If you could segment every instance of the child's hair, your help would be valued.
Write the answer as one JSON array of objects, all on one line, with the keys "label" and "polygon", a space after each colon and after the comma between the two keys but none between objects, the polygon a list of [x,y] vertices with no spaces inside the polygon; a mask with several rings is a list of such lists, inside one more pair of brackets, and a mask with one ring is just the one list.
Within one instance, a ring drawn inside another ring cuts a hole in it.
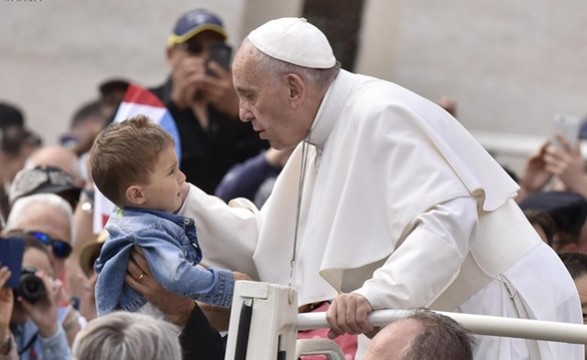
[{"label": "child's hair", "polygon": [[125,202],[125,193],[127,188],[134,184],[147,184],[149,176],[153,171],[159,155],[164,148],[169,145],[174,146],[174,139],[162,128],[143,115],[138,115],[120,123],[113,123],[103,130],[96,138],[90,152],[89,160],[92,179],[99,190],[111,201],[118,206],[122,207]]}]

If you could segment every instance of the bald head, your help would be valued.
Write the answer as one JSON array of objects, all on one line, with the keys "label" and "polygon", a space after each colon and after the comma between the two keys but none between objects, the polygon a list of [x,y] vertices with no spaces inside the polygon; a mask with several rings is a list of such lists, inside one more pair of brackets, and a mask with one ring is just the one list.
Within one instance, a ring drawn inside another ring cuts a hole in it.
[{"label": "bald head", "polygon": [[45,146],[32,153],[27,160],[25,166],[26,169],[31,169],[38,166],[51,166],[59,168],[73,177],[75,181],[75,185],[79,187],[83,187],[83,178],[80,169],[79,160],[76,154],[70,150],[60,146]]},{"label": "bald head", "polygon": [[394,322],[382,329],[373,339],[370,345],[364,360],[403,360],[409,351],[418,335],[423,331],[423,326],[419,321],[412,319],[402,319]]}]

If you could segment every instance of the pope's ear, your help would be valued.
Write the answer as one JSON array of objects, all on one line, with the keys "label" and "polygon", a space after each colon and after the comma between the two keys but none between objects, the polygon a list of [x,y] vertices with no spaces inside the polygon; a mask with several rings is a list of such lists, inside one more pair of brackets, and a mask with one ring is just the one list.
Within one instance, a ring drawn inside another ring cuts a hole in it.
[{"label": "pope's ear", "polygon": [[127,188],[127,189],[125,193],[125,196],[128,202],[133,205],[139,205],[143,204],[146,200],[145,196],[144,195],[140,186],[136,185],[132,185]]},{"label": "pope's ear", "polygon": [[288,88],[289,94],[289,100],[293,102],[297,102],[304,98],[306,89],[305,84],[303,80],[300,76],[296,74],[291,73],[286,76],[286,84]]}]

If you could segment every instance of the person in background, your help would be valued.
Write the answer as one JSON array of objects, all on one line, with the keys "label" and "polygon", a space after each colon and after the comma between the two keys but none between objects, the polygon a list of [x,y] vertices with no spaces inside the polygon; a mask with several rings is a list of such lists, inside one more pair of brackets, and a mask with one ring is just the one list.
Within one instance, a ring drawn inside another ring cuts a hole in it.
[{"label": "person in background", "polygon": [[100,96],[99,101],[103,118],[106,119],[106,123],[110,123],[113,119],[118,108],[118,107],[123,100],[130,83],[128,80],[121,78],[114,78],[105,80],[99,84],[98,88]]},{"label": "person in background", "polygon": [[[36,283],[42,283],[42,286],[28,286],[27,289],[39,289],[39,291],[20,291],[14,294],[13,307],[10,319],[10,330],[13,338],[9,350],[19,354],[20,360],[64,360],[70,358],[70,345],[80,329],[77,312],[70,307],[60,307],[59,303],[63,300],[64,295],[61,282],[54,277],[47,249],[44,245],[27,233],[20,231],[8,231],[5,236],[22,238],[25,243],[25,247],[23,259],[23,272],[28,272],[29,278],[33,278]],[[1,301],[0,306],[0,313],[4,316],[10,305],[10,301]],[[0,354],[7,354],[11,353],[3,352],[0,348]],[[0,360],[5,359],[0,355]]]},{"label": "person in background", "polygon": [[[572,277],[580,297],[583,316],[583,323],[587,326],[587,254],[579,252],[563,252],[558,254]],[[585,359],[587,359],[587,348],[585,354]]]},{"label": "person in background", "polygon": [[182,351],[174,328],[167,322],[142,314],[123,312],[114,312],[93,320],[78,334],[73,346],[73,358],[80,360],[116,360],[120,359],[131,360],[157,360],[161,359],[176,360],[182,360]]},{"label": "person in background", "polygon": [[167,106],[177,126],[180,137],[181,151],[181,159],[180,168],[186,176],[186,181],[194,184],[211,195],[229,168],[257,154],[269,145],[264,141],[259,139],[249,125],[238,121],[238,98],[234,90],[230,70],[210,58],[211,48],[217,45],[226,45],[227,34],[222,19],[212,12],[204,9],[197,9],[187,12],[179,18],[169,37],[166,52],[171,74],[165,83],[150,90]]},{"label": "person in background", "polygon": [[549,244],[556,252],[567,251],[577,251],[579,248],[579,240],[582,228],[587,218],[587,200],[580,194],[562,191],[546,191],[531,194],[519,203],[522,210],[548,214],[553,221],[555,230]]},{"label": "person in background", "polygon": [[89,321],[97,317],[95,298],[95,288],[97,277],[97,275],[94,268],[95,262],[99,256],[102,247],[108,236],[107,230],[103,230],[99,235],[95,237],[93,241],[86,242],[80,252],[79,261],[79,265],[87,280],[84,286],[83,292],[80,298],[80,313],[85,319]]},{"label": "person in background", "polygon": [[574,281],[578,291],[582,307],[583,317],[583,321],[587,326],[587,254],[579,252],[561,252],[559,255]]},{"label": "person in background", "polygon": [[60,137],[60,145],[71,150],[78,156],[80,156],[89,150],[96,135],[105,127],[107,119],[104,114],[102,103],[98,100],[93,100],[81,105],[75,112],[72,117],[68,132],[64,134]]},{"label": "person in background", "polygon": [[18,175],[18,180],[14,181],[10,191],[11,202],[25,195],[37,193],[54,193],[65,199],[71,206],[74,212],[73,222],[72,226],[75,230],[71,241],[72,251],[68,257],[66,265],[68,269],[64,282],[73,302],[77,303],[83,294],[83,290],[87,285],[87,280],[79,268],[79,252],[86,240],[93,235],[92,223],[93,207],[93,188],[91,182],[87,180],[82,165],[84,158],[79,158],[73,150],[60,146],[44,146],[36,151],[26,160],[24,168]]},{"label": "person in background", "polygon": [[554,238],[556,231],[556,226],[555,222],[553,218],[548,212],[541,210],[524,210],[524,213],[532,225],[543,241],[552,247],[553,246]]},{"label": "person in background", "polygon": [[17,360],[19,359],[14,340],[10,328],[10,321],[14,305],[14,297],[12,288],[4,288],[12,274],[7,266],[0,264],[0,360]]},{"label": "person in background", "polygon": [[277,177],[285,165],[294,148],[292,147],[288,149],[282,150],[271,148],[258,154],[258,155],[232,167],[225,175],[215,191],[215,195],[227,202],[238,197],[243,197],[253,201],[258,208],[260,209],[270,194]]},{"label": "person in background", "polygon": [[29,155],[42,146],[42,140],[34,133],[28,130],[24,126],[23,114],[16,108],[6,104],[0,104],[0,230],[3,226],[10,209],[8,194],[6,190],[10,185],[14,178],[17,172],[23,168],[25,162]]},{"label": "person in background", "polygon": [[464,328],[454,320],[446,316],[438,314],[427,309],[418,309],[401,319],[395,321],[385,327],[374,336],[364,360],[472,360],[475,340],[471,332]]},{"label": "person in background", "polygon": [[71,240],[74,231],[72,227],[72,213],[70,205],[63,199],[57,195],[48,193],[35,194],[17,199],[14,204],[6,225],[6,230],[18,230],[26,232],[32,236],[50,250],[49,254],[54,276],[59,279],[64,279],[66,268],[65,261],[72,251]]}]

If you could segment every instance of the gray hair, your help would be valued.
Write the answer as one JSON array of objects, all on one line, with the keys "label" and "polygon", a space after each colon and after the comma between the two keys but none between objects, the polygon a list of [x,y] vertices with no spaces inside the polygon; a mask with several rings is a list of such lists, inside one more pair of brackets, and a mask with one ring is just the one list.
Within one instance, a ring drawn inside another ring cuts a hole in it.
[{"label": "gray hair", "polygon": [[402,360],[472,360],[475,341],[471,332],[463,327],[451,318],[434,312],[427,309],[421,308],[409,315],[406,319],[412,319],[418,321],[422,326],[422,332],[413,340],[413,344]]},{"label": "gray hair", "polygon": [[73,211],[69,203],[61,197],[55,194],[49,193],[41,193],[39,194],[35,194],[22,197],[16,200],[13,205],[6,221],[6,230],[18,229],[18,224],[21,218],[26,216],[27,210],[31,205],[42,204],[54,208],[63,213],[66,217],[70,225],[70,231],[71,241],[73,241],[74,237]]},{"label": "gray hair", "polygon": [[79,332],[73,344],[72,353],[74,359],[82,360],[116,360],[120,359],[131,360],[156,360],[161,359],[182,360],[182,352],[177,332],[171,324],[144,314],[118,311],[92,320]]},{"label": "gray hair", "polygon": [[281,75],[291,73],[297,74],[301,77],[310,81],[314,84],[322,89],[326,89],[336,77],[340,70],[341,64],[337,61],[333,67],[325,69],[319,69],[300,66],[283,61],[270,56],[257,49],[247,38],[243,42],[249,43],[254,50],[253,53],[253,59],[257,65],[257,68],[270,74],[276,79]]}]

